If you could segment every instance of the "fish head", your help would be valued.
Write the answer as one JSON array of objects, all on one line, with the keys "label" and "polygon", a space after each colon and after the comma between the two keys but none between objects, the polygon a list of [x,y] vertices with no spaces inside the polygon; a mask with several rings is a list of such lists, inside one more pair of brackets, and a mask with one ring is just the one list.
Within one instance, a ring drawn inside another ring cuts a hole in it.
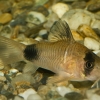
[{"label": "fish head", "polygon": [[93,81],[99,79],[100,77],[100,57],[99,57],[91,51],[86,48],[87,49],[86,54],[85,52],[83,57],[80,57],[80,59],[77,59],[76,70],[76,72],[74,72],[77,78],[78,78],[82,80],[89,80]]},{"label": "fish head", "polygon": [[67,55],[66,59],[66,63],[62,66],[64,66],[66,67],[65,71],[66,69],[66,73],[68,73],[70,77],[71,80],[75,80],[80,81],[85,80],[89,80],[93,81],[98,79],[99,77],[100,79],[100,57],[95,54],[90,50],[84,46],[78,43],[74,43],[76,44],[72,44],[74,45],[69,48],[72,48],[74,46],[75,47],[73,51],[72,49],[72,53],[70,49],[68,52],[68,54],[71,53],[69,54],[71,55]]},{"label": "fish head", "polygon": [[84,59],[85,63],[84,68],[85,79],[89,80],[93,80],[91,81],[96,80],[100,78],[100,57],[97,56],[97,55],[90,51],[91,52],[86,53],[86,57]]},{"label": "fish head", "polygon": [[74,39],[70,29],[69,26],[66,21],[62,20],[58,20],[60,21],[55,22],[51,28],[50,31],[48,38],[49,41],[52,42],[65,41],[67,43],[66,46],[67,50],[65,52],[64,58],[63,55],[61,59],[64,59],[60,61],[62,61],[62,62],[60,66],[61,69],[57,70],[58,72],[56,73],[61,73],[59,74],[67,77],[68,79],[68,76],[70,81],[70,79],[74,80],[72,79],[83,80],[95,80],[99,78],[100,78],[100,57],[99,57],[86,47],[84,45],[77,43]]}]

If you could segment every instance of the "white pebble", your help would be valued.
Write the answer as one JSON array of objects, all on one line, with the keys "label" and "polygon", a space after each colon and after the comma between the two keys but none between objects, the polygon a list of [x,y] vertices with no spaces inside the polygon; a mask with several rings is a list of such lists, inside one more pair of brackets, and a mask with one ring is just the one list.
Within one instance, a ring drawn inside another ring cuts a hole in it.
[{"label": "white pebble", "polygon": [[9,70],[9,73],[17,73],[18,71],[19,70],[13,68]]},{"label": "white pebble", "polygon": [[52,11],[57,14],[59,18],[61,18],[65,12],[69,10],[69,6],[67,4],[61,3],[56,3],[56,4],[52,6]]},{"label": "white pebble", "polygon": [[88,99],[91,100],[100,100],[100,95],[95,94],[91,95],[92,96]]},{"label": "white pebble", "polygon": [[93,51],[96,55],[100,57],[100,50],[95,50],[97,51]]},{"label": "white pebble", "polygon": [[69,88],[64,86],[59,86],[61,87],[57,87],[56,90],[60,95],[64,97],[64,95],[70,92],[71,92],[73,91]]},{"label": "white pebble", "polygon": [[28,13],[28,18],[27,16],[26,21],[34,24],[39,24],[45,22],[46,20],[45,16],[41,13],[33,11],[32,11]]},{"label": "white pebble", "polygon": [[39,41],[44,40],[42,38],[38,36],[38,37],[35,38],[36,41]]},{"label": "white pebble", "polygon": [[94,92],[98,91],[95,89],[91,90],[87,90],[86,92],[86,95],[89,100],[100,100],[100,95],[99,95]]},{"label": "white pebble", "polygon": [[1,70],[0,72],[0,76],[4,76],[4,74]]},{"label": "white pebble", "polygon": [[28,96],[27,100],[44,100],[37,94],[32,94]]},{"label": "white pebble", "polygon": [[86,37],[84,40],[84,44],[88,49],[95,50],[99,50],[100,46],[100,43],[94,39],[89,37]]},{"label": "white pebble", "polygon": [[38,93],[34,90],[32,89],[28,89],[24,92],[19,94],[19,96],[23,97],[25,99],[23,100],[27,100],[28,96],[32,94],[36,94]]},{"label": "white pebble", "polygon": [[14,100],[24,100],[24,99],[18,96],[15,96]]},{"label": "white pebble", "polygon": [[39,31],[39,35],[41,36],[47,33],[47,31],[48,30],[44,29]]}]

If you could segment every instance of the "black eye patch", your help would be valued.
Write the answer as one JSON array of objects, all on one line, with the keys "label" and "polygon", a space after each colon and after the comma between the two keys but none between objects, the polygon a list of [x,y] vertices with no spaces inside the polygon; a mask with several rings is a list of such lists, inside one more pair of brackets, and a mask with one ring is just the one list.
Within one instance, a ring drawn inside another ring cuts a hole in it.
[{"label": "black eye patch", "polygon": [[86,61],[95,62],[95,60],[92,52],[87,52],[84,59]]},{"label": "black eye patch", "polygon": [[93,70],[94,66],[94,64],[95,60],[92,52],[87,52],[84,59],[85,60],[84,71],[85,75],[89,75],[92,70]]}]

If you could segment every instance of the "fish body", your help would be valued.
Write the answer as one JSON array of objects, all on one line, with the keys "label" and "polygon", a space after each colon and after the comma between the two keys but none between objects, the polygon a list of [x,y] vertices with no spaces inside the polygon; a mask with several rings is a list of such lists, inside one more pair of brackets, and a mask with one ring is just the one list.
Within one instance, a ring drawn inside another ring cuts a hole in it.
[{"label": "fish body", "polygon": [[[100,77],[99,72],[100,74],[100,58],[87,48],[81,44],[80,44],[74,40],[71,32],[68,25],[65,21],[60,20],[56,22],[55,22],[50,31],[50,33],[48,39],[50,41],[46,42],[39,42],[35,44],[27,45],[20,44],[16,42],[9,39],[3,38],[5,37],[0,36],[0,57],[3,62],[4,63],[8,64],[9,63],[16,62],[22,60],[26,60],[34,64],[35,66],[44,68],[53,72],[57,74],[52,78],[47,81],[50,82],[58,82],[64,80],[87,80],[85,79],[91,80],[95,80],[99,78]],[[32,67],[34,67],[33,65]]]}]

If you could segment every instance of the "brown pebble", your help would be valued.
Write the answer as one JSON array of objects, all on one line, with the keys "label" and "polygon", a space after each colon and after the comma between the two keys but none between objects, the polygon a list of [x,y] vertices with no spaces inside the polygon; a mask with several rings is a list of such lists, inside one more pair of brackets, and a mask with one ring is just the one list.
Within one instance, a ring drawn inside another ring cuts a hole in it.
[{"label": "brown pebble", "polygon": [[87,9],[88,10],[94,12],[99,11],[100,9],[100,2],[97,2],[97,3],[89,5]]},{"label": "brown pebble", "polygon": [[0,95],[0,100],[7,100],[7,99],[4,95]]},{"label": "brown pebble", "polygon": [[5,14],[1,14],[0,17],[0,24],[5,24],[11,21],[12,19],[12,15],[8,13],[3,13]]}]

